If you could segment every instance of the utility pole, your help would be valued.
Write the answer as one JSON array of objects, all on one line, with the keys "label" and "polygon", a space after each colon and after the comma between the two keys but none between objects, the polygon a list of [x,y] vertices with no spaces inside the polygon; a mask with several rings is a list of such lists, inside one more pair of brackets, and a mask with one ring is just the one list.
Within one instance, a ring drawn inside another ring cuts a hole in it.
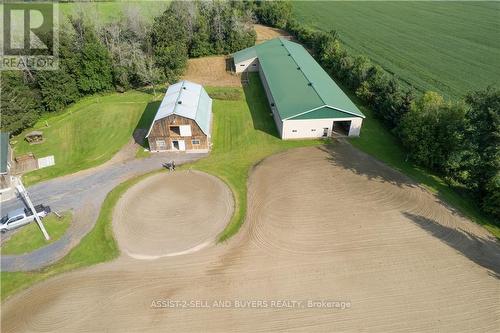
[{"label": "utility pole", "polygon": [[37,213],[35,208],[30,198],[29,197],[28,193],[23,184],[20,178],[18,179],[19,183],[16,187],[18,191],[24,199],[26,203],[32,212],[38,225],[44,236],[47,241],[50,240],[50,237]]}]

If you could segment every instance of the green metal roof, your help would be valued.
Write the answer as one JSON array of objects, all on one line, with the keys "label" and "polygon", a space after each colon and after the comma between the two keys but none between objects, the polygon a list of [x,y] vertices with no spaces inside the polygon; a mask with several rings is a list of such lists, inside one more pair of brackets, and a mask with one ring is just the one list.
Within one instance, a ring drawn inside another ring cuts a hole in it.
[{"label": "green metal roof", "polygon": [[290,120],[311,119],[320,119],[341,118],[345,118],[352,117],[352,115],[348,114],[344,113],[346,112],[339,111],[330,107],[326,106],[327,107],[322,107],[318,109],[304,113],[300,115],[289,118]]},{"label": "green metal roof", "polygon": [[9,133],[5,132],[0,132],[0,173],[7,173],[8,153],[9,137]]},{"label": "green metal roof", "polygon": [[235,63],[239,63],[243,61],[245,61],[249,59],[255,58],[258,56],[254,47],[250,47],[237,52],[233,55],[233,58]]},{"label": "green metal roof", "polygon": [[343,117],[365,117],[362,113],[306,50],[301,45],[279,37],[233,54],[235,64],[255,57],[259,59],[260,66],[265,76],[274,99],[278,111],[282,120],[291,119],[316,119],[318,115],[325,115],[327,110],[323,112],[307,112],[324,107],[328,107],[344,113]]}]

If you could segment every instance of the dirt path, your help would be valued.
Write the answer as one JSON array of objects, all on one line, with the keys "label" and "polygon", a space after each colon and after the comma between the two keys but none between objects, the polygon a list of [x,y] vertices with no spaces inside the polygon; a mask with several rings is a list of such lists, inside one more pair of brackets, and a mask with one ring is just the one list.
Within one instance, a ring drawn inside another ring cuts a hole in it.
[{"label": "dirt path", "polygon": [[131,257],[139,259],[156,259],[162,257],[173,256],[196,251],[215,243],[217,235],[223,230],[230,219],[233,211],[233,202],[232,193],[223,182],[213,176],[194,171],[159,174],[151,177],[131,188],[119,202],[115,210],[113,228],[120,247],[123,252]]},{"label": "dirt path", "polygon": [[256,32],[257,36],[256,40],[256,44],[258,44],[270,39],[276,38],[281,36],[286,38],[291,39],[292,37],[289,33],[283,30],[258,24],[254,24],[254,29]]},{"label": "dirt path", "polygon": [[[124,256],[113,262],[66,274],[53,278],[9,299],[2,307],[2,332],[47,331],[82,332],[110,331],[117,332],[173,331],[194,332],[246,331],[250,332],[277,331],[318,331],[493,332],[500,326],[499,283],[500,247],[485,230],[456,214],[440,203],[438,199],[403,176],[348,145],[339,144],[332,152],[317,148],[296,149],[267,159],[254,168],[249,186],[248,219],[240,232],[227,243],[187,255],[144,261]],[[327,307],[326,303],[308,303],[309,300],[344,301],[350,308]],[[295,300],[305,302],[294,308],[279,307],[276,300]],[[236,301],[255,300],[254,308],[236,307]],[[226,300],[227,308],[214,306],[213,300]],[[192,300],[207,301],[195,309]]]}]

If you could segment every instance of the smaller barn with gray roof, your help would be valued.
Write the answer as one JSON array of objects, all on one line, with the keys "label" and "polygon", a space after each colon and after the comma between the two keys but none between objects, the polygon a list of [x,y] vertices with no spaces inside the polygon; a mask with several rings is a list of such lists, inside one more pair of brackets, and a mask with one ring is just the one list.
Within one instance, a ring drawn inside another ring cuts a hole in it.
[{"label": "smaller barn with gray roof", "polygon": [[365,116],[313,58],[305,48],[298,44],[280,37],[237,52],[233,56],[236,72],[254,71],[258,72],[265,90],[271,110],[281,138],[290,139],[327,137],[334,135],[359,136],[362,123]]},{"label": "smaller barn with gray roof", "polygon": [[211,128],[212,118],[212,100],[201,85],[185,80],[169,86],[146,136],[151,151],[185,151],[196,150],[201,151],[210,149]]}]

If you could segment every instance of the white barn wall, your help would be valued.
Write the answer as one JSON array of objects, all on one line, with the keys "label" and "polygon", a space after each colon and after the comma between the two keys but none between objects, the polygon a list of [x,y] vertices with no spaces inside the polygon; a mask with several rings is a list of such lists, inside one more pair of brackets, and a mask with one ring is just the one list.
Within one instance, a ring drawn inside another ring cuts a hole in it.
[{"label": "white barn wall", "polygon": [[235,69],[236,73],[240,73],[246,71],[252,72],[259,71],[259,63],[258,58],[252,58],[245,61],[239,63],[235,63]]},{"label": "white barn wall", "polygon": [[[323,132],[324,128],[328,128],[328,137],[332,134],[333,121],[351,121],[351,125],[348,136],[359,136],[362,120],[362,118],[355,118],[340,118],[318,119],[287,120],[283,121],[282,139],[291,139],[314,138],[318,138],[323,137]],[[292,131],[296,130],[296,132]]]}]

